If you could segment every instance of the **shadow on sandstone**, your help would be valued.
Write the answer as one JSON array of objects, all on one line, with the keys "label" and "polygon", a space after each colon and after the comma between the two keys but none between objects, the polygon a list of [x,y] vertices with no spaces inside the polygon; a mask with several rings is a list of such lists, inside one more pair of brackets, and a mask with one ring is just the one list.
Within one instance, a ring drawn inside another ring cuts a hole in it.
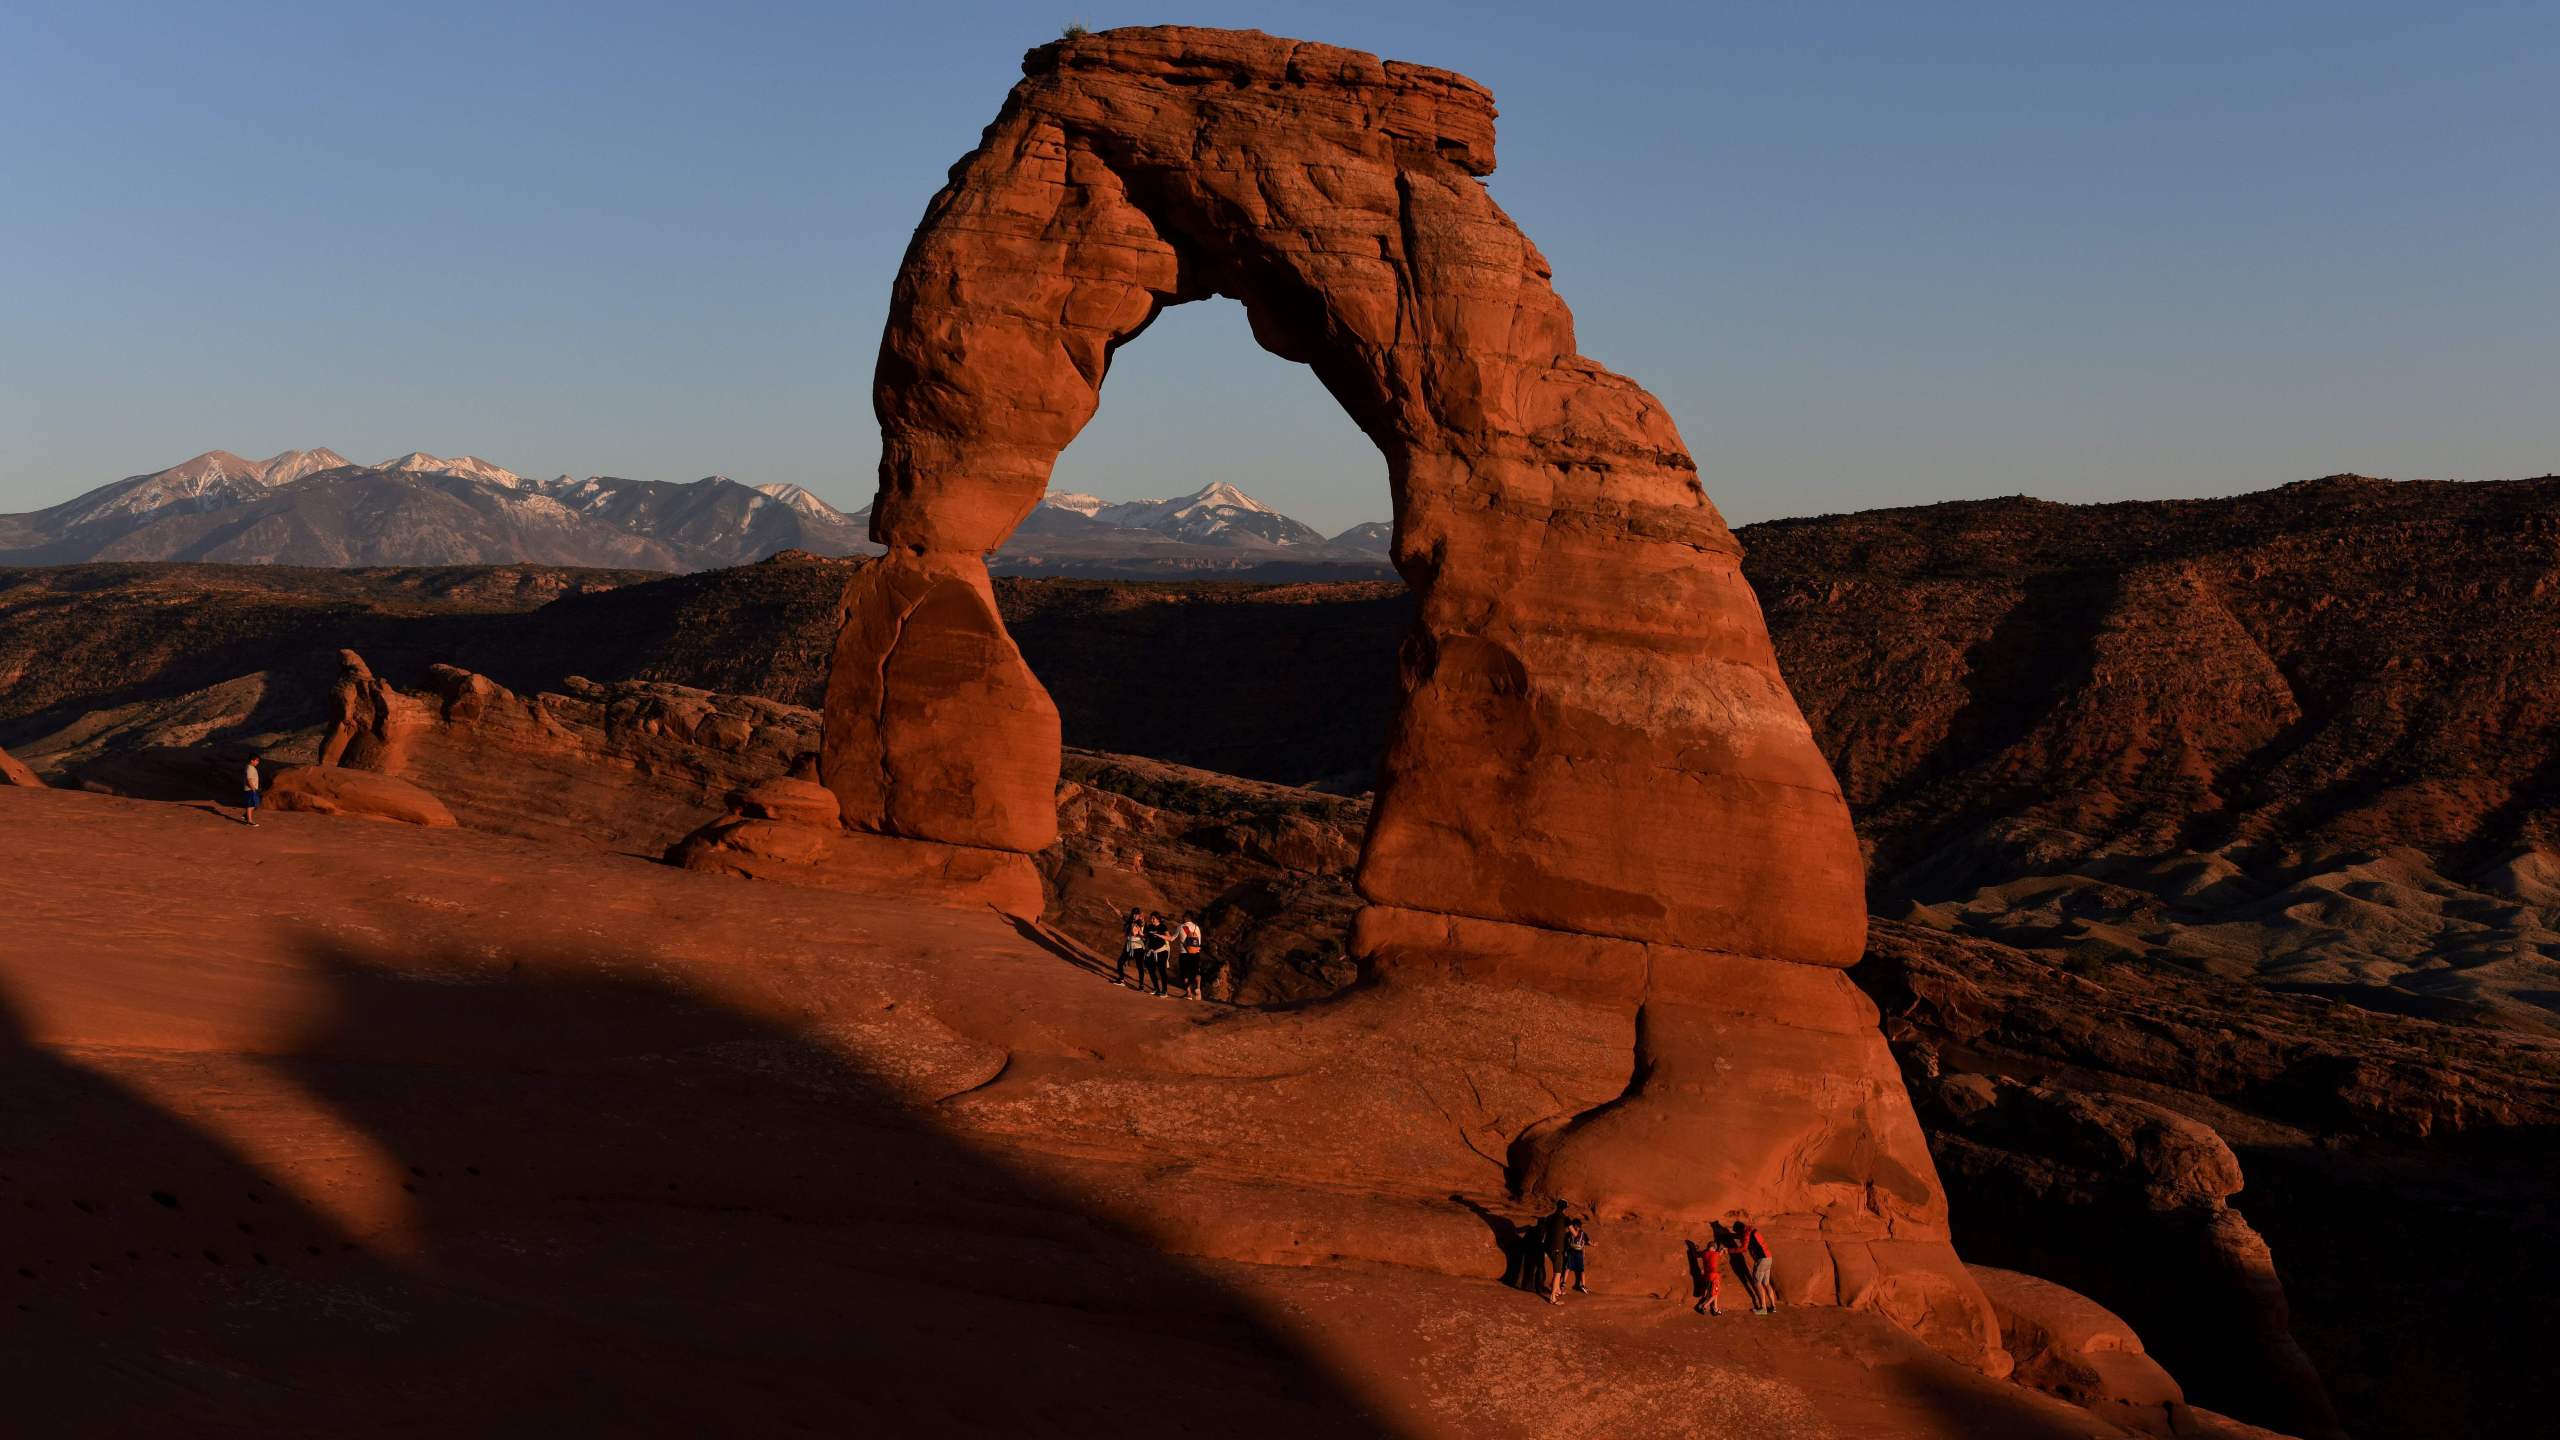
[{"label": "shadow on sandstone", "polygon": [[[362,1237],[341,1233],[241,1160],[123,1089],[27,1045],[13,1027],[0,1037],[11,1150],[88,1159],[110,1142],[104,1224],[72,1208],[91,1241],[14,1230],[10,1264],[37,1272],[40,1307],[11,1311],[12,1410],[96,1434],[456,1433],[1373,1435],[1389,1431],[1314,1361],[1202,1269],[1128,1242],[1057,1190],[949,1138],[828,1047],[643,979],[645,955],[577,956],[597,978],[494,979],[486,958],[404,958],[399,973],[365,951],[315,939],[303,960],[332,978],[332,1022],[269,1072],[365,1132],[407,1170],[417,1262],[372,1258],[392,1221]],[[112,1261],[125,1236],[176,1220],[201,1230],[141,1251],[172,1272],[65,1331],[65,1317],[103,1295],[78,1266]],[[84,1200],[78,1165],[26,1200],[46,1212]],[[150,1200],[165,1174],[185,1177],[176,1211]]]}]

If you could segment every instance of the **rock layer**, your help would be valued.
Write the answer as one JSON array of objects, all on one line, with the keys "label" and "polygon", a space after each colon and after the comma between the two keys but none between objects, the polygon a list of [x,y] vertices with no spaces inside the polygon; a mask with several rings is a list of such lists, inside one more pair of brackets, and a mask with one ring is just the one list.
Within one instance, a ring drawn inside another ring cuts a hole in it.
[{"label": "rock layer", "polygon": [[281,773],[267,789],[266,802],[270,809],[367,818],[434,828],[454,828],[458,821],[444,804],[424,788],[389,775],[328,765],[294,767]]},{"label": "rock layer", "polygon": [[560,692],[519,695],[485,676],[448,665],[432,666],[424,690],[404,690],[381,679],[353,652],[341,653],[342,674],[330,700],[332,720],[318,750],[321,764],[406,779],[439,796],[469,827],[543,840],[653,855],[722,814],[723,797],[783,774],[816,744],[814,715],[798,707],[661,683],[597,684],[572,676]]},{"label": "rock layer", "polygon": [[1054,459],[1094,413],[1111,355],[1167,306],[1222,295],[1241,301],[1260,345],[1309,366],[1385,456],[1395,512],[1394,560],[1419,602],[1357,884],[1368,902],[1353,943],[1394,999],[1451,983],[1552,992],[1595,1031],[1632,1034],[1621,1093],[1507,1135],[1514,1188],[1579,1200],[1607,1218],[1671,1229],[1748,1210],[1777,1241],[1789,1293],[1877,1307],[1987,1370],[2006,1370],[1987,1304],[1952,1256],[1936,1177],[1868,1005],[1841,975],[1864,943],[1863,866],[1840,792],[1783,682],[1734,542],[1661,404],[1581,354],[1544,259],[1487,194],[1495,114],[1487,91],[1452,73],[1254,33],[1152,27],[1073,37],[1031,52],[1006,107],[930,206],[895,285],[874,387],[884,449],[872,531],[887,553],[850,584],[829,684],[821,774],[851,827],[911,844],[1028,853],[1052,839],[1058,715],[1002,627],[985,562],[1044,493]]}]

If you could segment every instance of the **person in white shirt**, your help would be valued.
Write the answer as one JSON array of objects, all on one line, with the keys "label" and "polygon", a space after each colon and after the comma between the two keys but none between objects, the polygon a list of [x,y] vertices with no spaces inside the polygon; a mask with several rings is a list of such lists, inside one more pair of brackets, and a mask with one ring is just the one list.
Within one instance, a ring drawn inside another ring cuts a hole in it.
[{"label": "person in white shirt", "polygon": [[1174,942],[1179,953],[1179,970],[1186,997],[1195,1000],[1205,999],[1205,977],[1203,971],[1203,933],[1195,918],[1186,916],[1177,929]]},{"label": "person in white shirt", "polygon": [[244,824],[254,828],[257,824],[254,816],[260,805],[262,787],[259,756],[253,755],[247,761],[243,774],[243,789],[241,797],[242,817]]}]

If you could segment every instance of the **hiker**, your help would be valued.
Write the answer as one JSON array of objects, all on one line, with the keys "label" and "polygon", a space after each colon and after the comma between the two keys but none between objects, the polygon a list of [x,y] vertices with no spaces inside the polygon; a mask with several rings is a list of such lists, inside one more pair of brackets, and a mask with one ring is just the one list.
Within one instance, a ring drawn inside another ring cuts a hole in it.
[{"label": "hiker", "polygon": [[1140,967],[1140,988],[1159,998],[1167,997],[1167,963],[1169,956],[1169,935],[1162,914],[1150,911],[1147,915],[1142,931],[1143,950]]},{"label": "hiker", "polygon": [[1731,1232],[1731,1250],[1738,1273],[1742,1274],[1753,1305],[1753,1314],[1772,1314],[1778,1305],[1773,1276],[1774,1258],[1757,1227],[1745,1217],[1737,1217]]},{"label": "hiker", "polygon": [[1546,1269],[1546,1298],[1549,1304],[1563,1304],[1561,1294],[1569,1245],[1570,1222],[1565,1201],[1559,1197],[1551,1211],[1540,1223],[1539,1238]]},{"label": "hiker", "polygon": [[1576,1218],[1569,1222],[1562,1268],[1571,1274],[1573,1292],[1579,1294],[1589,1294],[1585,1285],[1586,1265],[1586,1251],[1594,1244],[1584,1219]]},{"label": "hiker", "polygon": [[1202,1001],[1205,997],[1205,977],[1202,972],[1203,952],[1203,933],[1195,918],[1185,917],[1177,929],[1175,938],[1180,954],[1180,971],[1187,998]]},{"label": "hiker", "polygon": [[1723,1246],[1719,1226],[1708,1247],[1703,1249],[1695,1240],[1684,1240],[1692,1290],[1694,1298],[1693,1313],[1720,1316],[1720,1265]]},{"label": "hiker", "polygon": [[261,804],[261,790],[260,759],[254,752],[247,761],[243,774],[243,789],[240,800],[243,824],[254,828],[258,825],[254,815]]},{"label": "hiker", "polygon": [[1144,939],[1145,915],[1140,909],[1134,906],[1128,910],[1124,923],[1124,941],[1115,970],[1115,985],[1126,986],[1127,973],[1133,961],[1138,963],[1142,986],[1144,974]]}]

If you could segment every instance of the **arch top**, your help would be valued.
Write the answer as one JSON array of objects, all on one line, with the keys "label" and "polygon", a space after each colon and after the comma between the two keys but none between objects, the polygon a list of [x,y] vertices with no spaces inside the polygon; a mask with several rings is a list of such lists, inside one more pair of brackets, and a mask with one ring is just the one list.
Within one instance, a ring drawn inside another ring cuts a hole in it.
[{"label": "arch top", "polygon": [[1124,27],[1062,38],[1027,51],[1021,69],[1031,81],[1052,75],[1122,77],[1183,89],[1221,87],[1233,90],[1285,87],[1314,90],[1363,107],[1359,123],[1393,140],[1428,150],[1481,177],[1495,169],[1494,124],[1497,113],[1491,90],[1454,71],[1379,57],[1351,49],[1273,36],[1261,31],[1174,26]]}]

